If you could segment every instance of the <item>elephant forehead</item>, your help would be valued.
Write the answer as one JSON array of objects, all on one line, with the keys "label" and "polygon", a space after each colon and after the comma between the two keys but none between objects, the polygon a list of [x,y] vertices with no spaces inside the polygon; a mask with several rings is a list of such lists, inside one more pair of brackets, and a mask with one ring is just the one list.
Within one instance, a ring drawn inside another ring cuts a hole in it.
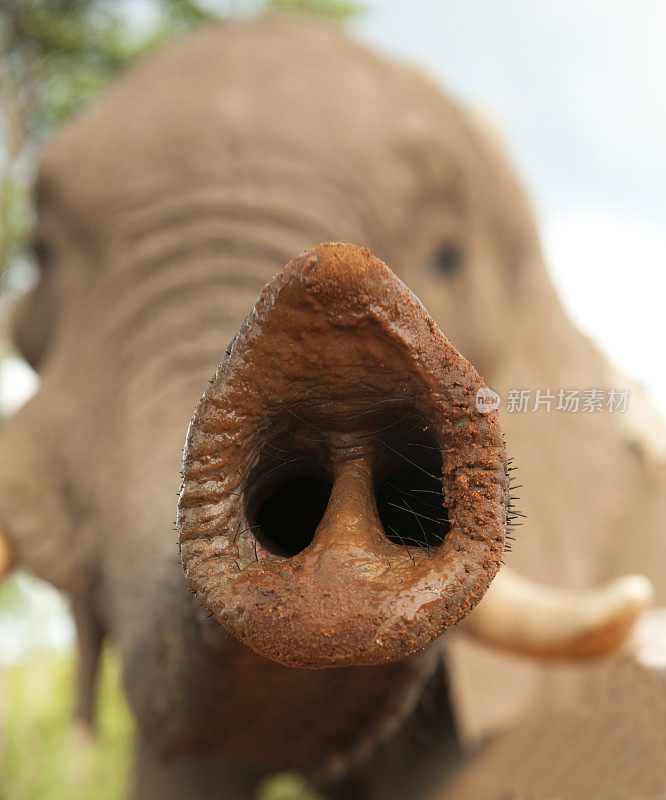
[{"label": "elephant forehead", "polygon": [[[364,177],[370,178],[374,162],[378,181],[384,173],[379,167],[390,156],[397,165],[437,141],[449,141],[454,150],[467,146],[458,111],[423,74],[377,56],[352,40],[336,27],[320,21],[289,15],[274,15],[249,22],[207,25],[167,46],[122,74],[86,111],[62,130],[46,151],[41,166],[41,186],[57,182],[59,192],[66,192],[71,205],[83,209],[114,194],[134,188],[144,177],[154,185],[172,178],[175,171],[187,180],[212,163],[237,179],[242,177],[243,154],[249,153],[255,165],[263,158],[325,163],[342,172],[362,165]],[[420,162],[420,181],[430,180],[434,164],[456,160],[436,158],[426,169]],[[399,168],[390,177],[394,187],[400,184]]]}]

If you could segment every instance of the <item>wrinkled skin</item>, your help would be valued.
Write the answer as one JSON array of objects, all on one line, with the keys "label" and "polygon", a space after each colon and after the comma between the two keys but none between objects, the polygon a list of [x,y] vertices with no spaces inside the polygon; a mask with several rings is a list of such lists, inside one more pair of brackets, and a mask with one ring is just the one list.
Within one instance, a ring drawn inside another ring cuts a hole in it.
[{"label": "wrinkled skin", "polygon": [[[493,138],[421,74],[368,53],[329,24],[277,16],[243,24],[209,26],[166,47],[120,77],[89,110],[69,124],[46,149],[36,187],[41,280],[16,313],[16,341],[41,374],[40,393],[1,431],[0,517],[19,562],[70,594],[84,654],[81,681],[93,682],[89,665],[103,635],[111,637],[121,657],[124,684],[139,728],[135,798],[246,798],[263,768],[232,756],[240,733],[269,752],[268,767],[291,766],[270,758],[272,721],[288,713],[302,722],[292,747],[293,765],[307,766],[310,748],[326,755],[330,775],[348,775],[327,789],[341,796],[418,797],[420,783],[456,753],[445,677],[435,649],[402,664],[324,672],[293,671],[264,661],[221,631],[186,590],[173,527],[182,446],[188,421],[223,352],[267,280],[292,256],[322,241],[346,241],[365,246],[388,263],[422,300],[447,336],[495,389],[611,386],[603,360],[565,318],[546,275],[529,206]],[[664,473],[608,415],[554,414],[505,415],[506,436],[527,484],[520,497],[530,528],[509,559],[524,572],[560,585],[582,586],[625,571],[646,571],[663,593]],[[461,731],[473,737],[506,720],[536,683],[535,670],[460,644],[451,649],[449,667]],[[224,753],[210,753],[185,734],[188,719],[216,726]]]}]

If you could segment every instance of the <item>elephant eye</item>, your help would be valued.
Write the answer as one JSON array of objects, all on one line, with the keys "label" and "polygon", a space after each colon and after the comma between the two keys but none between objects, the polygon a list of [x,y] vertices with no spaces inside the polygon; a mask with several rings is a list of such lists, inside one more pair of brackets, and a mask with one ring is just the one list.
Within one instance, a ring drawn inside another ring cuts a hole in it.
[{"label": "elephant eye", "polygon": [[50,246],[46,243],[44,239],[40,237],[35,237],[31,243],[31,249],[33,257],[36,260],[40,270],[43,273],[49,270],[53,263],[53,255]]},{"label": "elephant eye", "polygon": [[460,270],[464,263],[464,255],[461,246],[454,242],[450,241],[442,244],[433,252],[429,259],[428,266],[432,272],[442,275],[451,276]]}]

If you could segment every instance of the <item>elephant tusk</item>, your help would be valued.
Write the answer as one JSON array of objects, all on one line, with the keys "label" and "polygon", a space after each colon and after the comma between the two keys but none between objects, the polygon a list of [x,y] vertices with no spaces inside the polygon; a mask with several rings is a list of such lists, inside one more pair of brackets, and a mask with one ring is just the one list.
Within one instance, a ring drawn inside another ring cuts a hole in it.
[{"label": "elephant tusk", "polygon": [[626,649],[636,662],[645,669],[666,671],[666,607],[654,607],[641,614],[632,632]]},{"label": "elephant tusk", "polygon": [[653,590],[650,581],[642,575],[625,575],[596,588],[577,591],[543,586],[503,567],[478,605],[465,621],[463,629],[473,637],[500,648],[543,659],[581,659],[598,657],[615,651],[625,643],[638,616],[652,602]]},{"label": "elephant tusk", "polygon": [[13,554],[8,541],[0,525],[0,580],[6,576],[12,569],[14,562]]}]

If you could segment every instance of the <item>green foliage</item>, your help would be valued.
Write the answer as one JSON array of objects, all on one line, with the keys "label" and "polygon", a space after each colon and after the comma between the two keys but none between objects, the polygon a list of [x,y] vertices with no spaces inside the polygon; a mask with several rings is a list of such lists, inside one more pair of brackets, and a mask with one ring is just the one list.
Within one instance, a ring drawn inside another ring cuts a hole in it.
[{"label": "green foliage", "polygon": [[7,797],[13,800],[67,800],[120,800],[125,797],[131,761],[132,730],[129,712],[118,687],[118,669],[114,658],[108,652],[104,658],[100,687],[98,742],[89,748],[71,728],[72,682],[72,658],[47,659],[29,665],[11,666],[5,671],[3,692],[7,703],[2,775]]},{"label": "green foliage", "polygon": [[4,0],[0,21],[3,45],[2,58],[2,85],[13,93],[23,115],[23,129],[16,133],[31,138],[38,137],[69,116],[97,93],[110,77],[145,51],[191,26],[212,18],[213,14],[190,0],[162,0],[159,6],[159,16],[148,30],[133,33],[123,4],[100,0]]},{"label": "green foliage", "polygon": [[[27,257],[31,214],[28,189],[33,178],[36,147],[53,127],[74,113],[101,89],[114,74],[146,51],[189,28],[212,18],[226,18],[257,9],[257,3],[250,0],[220,0],[215,7],[209,0],[145,0],[139,5],[150,12],[148,24],[135,25],[129,5],[111,0],[0,0],[0,287],[7,282],[3,277],[8,267],[20,267]],[[262,0],[258,9],[288,9],[325,16],[342,23],[353,19],[360,10],[354,0]]]},{"label": "green foliage", "polygon": [[[12,284],[8,273],[11,267],[20,268],[21,260],[24,256],[25,244],[28,240],[32,221],[32,212],[29,187],[29,183],[8,166],[3,176],[0,172],[0,260],[0,277],[6,270],[5,285]],[[0,166],[3,161],[0,155]]]},{"label": "green foliage", "polygon": [[[120,689],[118,664],[111,650],[104,655],[99,691],[98,738],[90,747],[71,728],[73,661],[71,657],[45,658],[36,663],[10,666],[3,674],[1,690],[6,703],[4,748],[0,772],[7,799],[20,800],[125,800],[131,769],[133,733],[131,717]],[[304,779],[293,773],[283,773],[263,780],[257,789],[256,800],[321,800]]]},{"label": "green foliage", "polygon": [[290,10],[305,13],[309,13],[328,18],[340,23],[347,23],[357,18],[362,13],[362,7],[352,0],[267,0],[266,7],[270,10]]},{"label": "green foliage", "polygon": [[302,777],[295,773],[285,772],[268,778],[261,782],[256,791],[256,800],[323,800],[309,785]]}]

